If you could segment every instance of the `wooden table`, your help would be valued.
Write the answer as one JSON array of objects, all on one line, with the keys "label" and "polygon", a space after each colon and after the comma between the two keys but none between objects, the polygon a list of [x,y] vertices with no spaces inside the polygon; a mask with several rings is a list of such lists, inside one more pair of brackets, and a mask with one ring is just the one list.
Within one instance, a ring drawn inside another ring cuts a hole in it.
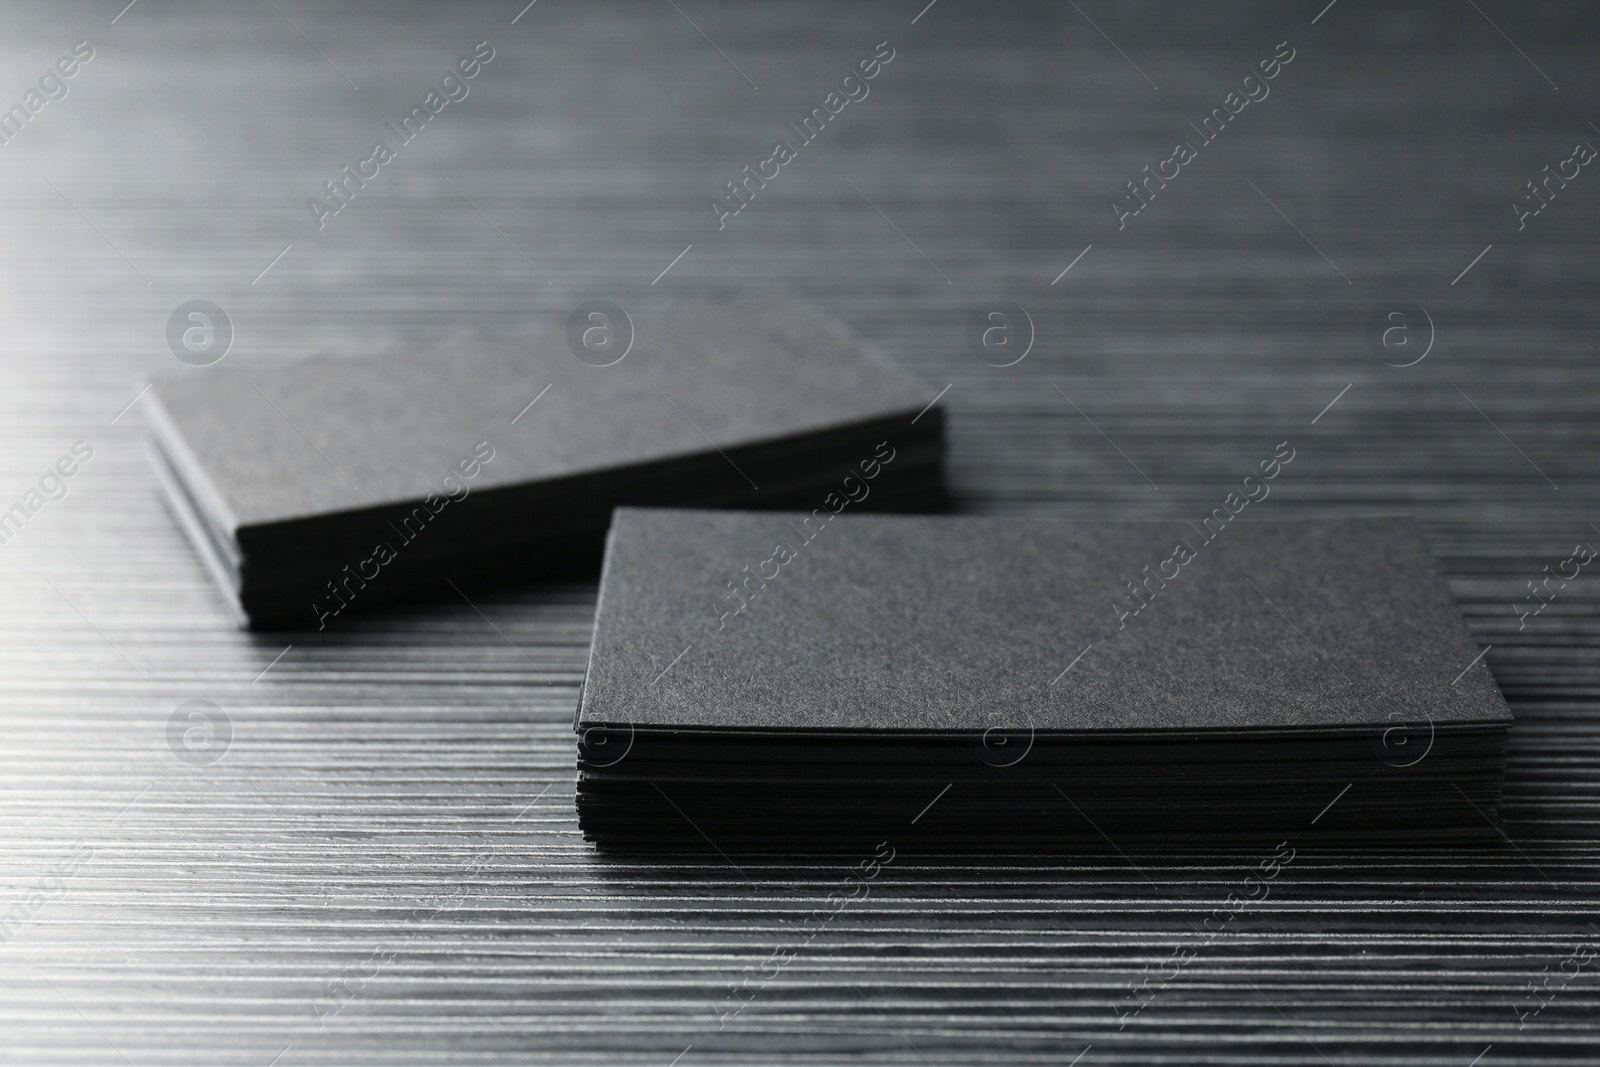
[{"label": "wooden table", "polygon": [[[115,2],[10,5],[0,40],[0,103],[23,97],[81,39],[94,50],[1,148],[0,511],[22,502],[28,518],[0,551],[0,1061],[31,1064],[796,1063],[1593,1063],[1600,1038],[1596,832],[1600,587],[1587,571],[1519,630],[1527,585],[1598,533],[1595,228],[1600,179],[1585,166],[1520,231],[1512,203],[1596,131],[1595,15],[1582,5],[1299,3],[1210,6],[901,4],[740,7],[694,2],[314,6],[304,0],[195,6]],[[233,323],[232,364],[430,345],[470,329],[515,330],[597,295],[626,305],[733,285],[782,282],[805,290],[918,372],[951,409],[950,480],[963,509],[987,513],[1192,519],[1281,440],[1298,454],[1262,511],[1279,516],[1417,513],[1516,715],[1501,841],[1473,848],[1337,850],[1319,845],[1311,819],[1271,892],[1210,939],[1196,930],[1262,856],[1181,849],[969,861],[907,852],[772,978],[767,961],[845,876],[838,857],[608,859],[576,834],[570,719],[590,637],[593,586],[519,587],[362,618],[331,633],[238,633],[154,491],[134,397],[151,371],[188,371],[167,346],[167,319],[186,300],[213,300]],[[894,59],[721,230],[709,204],[886,40]],[[494,56],[321,227],[307,205],[482,42]],[[1121,229],[1112,200],[1160,161],[1286,40],[1295,57]],[[1036,342],[1016,366],[987,366],[965,339],[972,309],[999,299],[1027,309]],[[1415,367],[1388,367],[1369,343],[1372,319],[1403,300],[1431,317],[1436,345]],[[79,439],[94,450],[57,499],[27,495]]]}]

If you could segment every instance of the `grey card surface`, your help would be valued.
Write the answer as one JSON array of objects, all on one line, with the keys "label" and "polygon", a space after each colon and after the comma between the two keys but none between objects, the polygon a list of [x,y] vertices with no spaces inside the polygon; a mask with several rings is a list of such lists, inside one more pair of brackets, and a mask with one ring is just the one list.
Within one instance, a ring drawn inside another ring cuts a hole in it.
[{"label": "grey card surface", "polygon": [[[812,506],[890,438],[900,458],[866,507],[905,510],[943,503],[943,416],[932,390],[898,369],[826,312],[788,293],[753,293],[642,305],[637,321],[617,306],[571,312],[565,325],[515,338],[480,338],[449,347],[368,358],[316,358],[272,368],[210,367],[155,382],[146,395],[152,465],[169,506],[241,621],[255,628],[316,625],[390,601],[596,567],[613,506],[623,505],[766,508]],[[592,351],[584,338],[603,329],[606,351]]]},{"label": "grey card surface", "polygon": [[560,328],[515,341],[478,340],[446,352],[422,352],[379,358],[317,358],[273,368],[218,367],[157,380],[148,395],[154,433],[194,495],[225,529],[286,522],[422,499],[481,440],[493,444],[496,460],[482,469],[476,488],[488,489],[601,475],[645,463],[824,432],[897,414],[914,415],[930,401],[931,390],[880,358],[829,315],[792,295],[762,293],[690,302],[635,322],[632,350],[612,366],[596,366],[576,358]]},{"label": "grey card surface", "polygon": [[1219,523],[1208,540],[1187,524],[857,515],[823,508],[808,515],[619,508],[610,532],[589,670],[578,715],[578,728],[608,724],[662,730],[951,731],[1006,724],[1047,731],[1240,730],[1352,727],[1394,720],[1503,727],[1511,719],[1412,520],[1401,518]]}]

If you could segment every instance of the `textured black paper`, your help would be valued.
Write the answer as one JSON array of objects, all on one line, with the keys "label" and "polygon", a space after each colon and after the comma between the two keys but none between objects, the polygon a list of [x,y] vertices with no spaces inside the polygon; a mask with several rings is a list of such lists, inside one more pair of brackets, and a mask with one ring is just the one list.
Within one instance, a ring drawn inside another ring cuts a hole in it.
[{"label": "textured black paper", "polygon": [[[594,367],[575,358],[557,329],[520,342],[483,339],[453,351],[378,358],[315,358],[276,368],[208,368],[205,373],[157,378],[148,395],[204,480],[201,494],[233,529],[421,499],[482,439],[493,443],[497,457],[477,476],[476,489],[597,475],[668,457],[687,457],[904,414],[913,416],[933,398],[926,386],[873,355],[825,313],[794,298],[763,294],[691,303],[657,321],[640,320],[635,350],[613,367]],[[511,420],[543,392],[536,405],[513,424]]]},{"label": "textured black paper", "polygon": [[[639,318],[633,349],[617,364],[598,368],[577,358],[559,329],[516,340],[480,338],[443,352],[376,358],[316,358],[276,368],[215,368],[156,381],[147,395],[155,467],[175,512],[220,583],[253,622],[315,622],[350,573],[382,571],[345,599],[360,608],[430,585],[519,576],[579,558],[596,559],[612,506],[620,502],[762,507],[821,499],[888,440],[899,458],[877,494],[880,503],[923,507],[942,495],[942,411],[927,408],[934,392],[895,368],[824,312],[793,296],[765,293],[688,302]],[[362,566],[380,542],[395,547],[393,562]],[[427,536],[410,537],[412,516]],[[416,511],[431,496],[431,514]]]},{"label": "textured black paper", "polygon": [[[1284,730],[1407,722],[1503,728],[1511,718],[1412,522],[1403,518],[1232,523],[1212,535],[1180,523],[1084,523],[1038,520],[618,509],[609,538],[593,648],[578,717],[578,728],[622,724],[640,731],[942,732],[1006,726],[1046,731]],[[1194,556],[1171,580],[1140,587],[1155,592],[1137,613],[1126,583],[1164,572],[1180,543]]]}]

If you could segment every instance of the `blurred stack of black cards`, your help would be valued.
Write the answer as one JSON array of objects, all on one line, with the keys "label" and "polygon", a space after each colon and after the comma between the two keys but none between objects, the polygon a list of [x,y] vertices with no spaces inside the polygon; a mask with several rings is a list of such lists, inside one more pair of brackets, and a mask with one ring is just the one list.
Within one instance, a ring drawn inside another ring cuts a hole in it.
[{"label": "blurred stack of black cards", "polygon": [[447,351],[382,358],[318,358],[271,368],[210,368],[154,382],[146,397],[154,463],[172,509],[240,617],[251,626],[323,626],[343,612],[443,587],[596,565],[612,507],[618,503],[800,508],[834,498],[868,509],[924,509],[942,503],[943,412],[930,404],[935,392],[891,365],[823,311],[791,295],[748,294],[685,302],[635,321],[619,306],[598,301],[576,310],[566,324],[523,339],[478,339]]},{"label": "blurred stack of black cards", "polygon": [[805,514],[619,509],[609,534],[589,669],[576,719],[579,742],[578,808],[583,835],[603,846],[776,849],[922,840],[945,849],[1091,846],[1156,837],[1237,841],[1312,826],[1333,837],[1476,837],[1494,832],[1511,717],[1411,519],[1149,523],[858,515],[822,506]]}]

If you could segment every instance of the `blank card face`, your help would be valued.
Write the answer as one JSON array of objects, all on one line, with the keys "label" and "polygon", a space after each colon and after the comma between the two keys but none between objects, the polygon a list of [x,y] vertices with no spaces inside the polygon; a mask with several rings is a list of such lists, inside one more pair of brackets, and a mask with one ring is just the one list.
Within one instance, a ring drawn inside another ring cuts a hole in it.
[{"label": "blank card face", "polygon": [[1487,671],[1466,671],[1479,655],[1412,521],[1401,519],[1237,522],[1205,539],[1186,524],[855,515],[822,509],[805,515],[619,508],[609,538],[590,665],[579,713],[578,728],[614,723],[660,730],[957,731],[1023,724],[1041,731],[1289,730],[1409,722],[1503,726],[1511,716]]},{"label": "blank card face", "polygon": [[526,339],[476,342],[445,352],[378,358],[316,358],[272,368],[220,368],[157,381],[151,391],[152,418],[160,446],[231,530],[422,499],[480,441],[492,442],[496,458],[477,477],[476,488],[492,489],[586,477],[599,481],[631,467],[828,432],[894,416],[914,417],[931,399],[927,387],[887,362],[821,310],[790,296],[761,294],[685,303],[639,321],[631,352],[612,366],[593,366],[575,357],[564,332],[554,328]]}]

